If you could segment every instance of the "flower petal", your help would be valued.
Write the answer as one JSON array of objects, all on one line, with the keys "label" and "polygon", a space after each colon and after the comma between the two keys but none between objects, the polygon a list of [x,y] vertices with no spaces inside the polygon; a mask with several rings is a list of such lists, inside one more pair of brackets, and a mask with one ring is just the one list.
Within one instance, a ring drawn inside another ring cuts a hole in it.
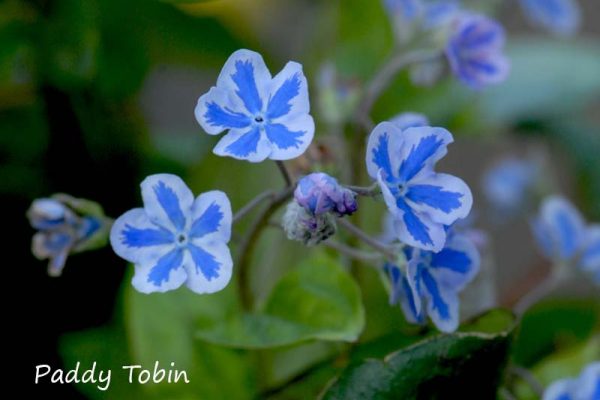
[{"label": "flower petal", "polygon": [[590,272],[600,270],[600,224],[592,224],[587,230],[583,250],[580,256],[579,262],[579,266],[582,270]]},{"label": "flower petal", "polygon": [[380,174],[379,181],[385,203],[394,219],[394,229],[399,240],[411,246],[425,250],[436,251],[440,251],[443,247],[446,239],[446,235],[443,224],[434,222],[428,215],[412,210],[402,197],[398,197],[394,196]]},{"label": "flower petal", "polygon": [[430,269],[429,270],[436,280],[447,289],[456,292],[461,291],[466,285],[472,281],[479,271],[480,265],[480,256],[475,244],[464,235],[454,234],[449,236],[445,247],[439,252],[431,255]]},{"label": "flower petal", "polygon": [[250,126],[252,119],[248,114],[241,102],[232,97],[222,88],[213,87],[209,92],[200,97],[194,111],[196,119],[202,127],[208,134],[215,135],[220,133],[228,129],[244,129]]},{"label": "flower petal", "polygon": [[369,176],[374,179],[378,179],[379,171],[382,170],[384,179],[390,181],[394,179],[395,175],[392,166],[391,156],[395,155],[391,146],[393,137],[401,135],[401,130],[396,126],[389,122],[384,122],[377,125],[369,136],[366,155],[366,165]]},{"label": "flower petal", "polygon": [[447,153],[446,146],[454,141],[451,133],[443,128],[425,127],[413,127],[402,131],[402,145],[399,155],[392,155],[397,161],[393,166],[398,172],[399,179],[403,182],[408,182],[420,173],[424,171],[428,171],[434,167],[435,163]]},{"label": "flower petal", "polygon": [[147,177],[141,184],[144,208],[148,216],[152,222],[162,227],[175,232],[183,230],[188,222],[187,220],[194,200],[193,194],[183,181],[178,176],[170,174],[155,174]]},{"label": "flower petal", "polygon": [[521,6],[524,10],[528,18],[536,25],[546,29],[558,35],[565,36],[575,33],[579,27],[581,20],[581,11],[578,3],[574,0],[521,0]]},{"label": "flower petal", "polygon": [[271,144],[271,152],[269,158],[275,160],[287,160],[295,158],[304,153],[312,141],[315,129],[313,118],[309,114],[304,114],[292,120],[286,120],[282,123],[265,125],[265,132],[267,137]]},{"label": "flower petal", "polygon": [[192,208],[192,218],[193,222],[190,232],[190,238],[194,243],[198,243],[216,240],[227,242],[230,240],[231,235],[232,213],[230,201],[225,193],[220,191],[211,191],[201,194],[195,201]]},{"label": "flower petal", "polygon": [[171,250],[174,244],[173,234],[169,231],[151,222],[143,208],[137,208],[129,211],[118,218],[114,223],[111,229],[110,238],[111,245],[116,254],[130,262],[138,264],[151,264]]},{"label": "flower petal", "polygon": [[426,301],[427,313],[437,328],[444,332],[453,332],[457,329],[459,322],[459,304],[457,296],[453,291],[446,289],[436,281],[435,277],[430,273],[429,269],[424,269],[421,273],[421,277],[423,285],[423,290]]},{"label": "flower petal", "polygon": [[271,97],[269,101],[266,114],[269,119],[274,120],[284,117],[288,118],[309,113],[310,109],[308,89],[307,81],[303,73],[301,64],[294,62],[288,62],[284,69],[275,76],[272,81],[270,87],[270,91]]},{"label": "flower petal", "polygon": [[255,52],[243,49],[235,52],[231,55],[225,64],[217,81],[217,87],[223,89],[229,93],[235,93],[242,102],[246,110],[250,114],[262,113],[264,102],[268,97],[268,91],[271,80],[271,75],[267,68],[261,55]]},{"label": "flower petal", "polygon": [[222,290],[229,282],[231,278],[233,262],[231,256],[230,251],[226,244],[222,242],[214,242],[209,245],[204,244],[202,247],[190,244],[186,253],[186,262],[187,278],[186,285],[193,291],[200,294],[205,293],[213,293]]},{"label": "flower petal", "polygon": [[573,257],[583,244],[585,233],[585,223],[579,211],[569,202],[565,199],[559,196],[551,196],[543,203],[540,215],[541,222],[552,238],[552,247],[554,250],[554,257],[558,257],[562,260],[567,260]]},{"label": "flower petal", "polygon": [[132,282],[133,287],[140,292],[144,293],[163,292],[179,288],[186,280],[187,274],[182,265],[184,253],[182,248],[174,247],[164,255],[152,261],[147,260],[142,263],[135,263],[135,273]]},{"label": "flower petal", "polygon": [[467,217],[471,209],[473,201],[472,194],[465,182],[458,178],[447,174],[436,173],[424,178],[412,180],[406,194],[407,201],[412,208],[417,211],[426,213],[436,222],[446,225],[451,225],[457,220]]},{"label": "flower petal", "polygon": [[271,147],[269,142],[266,137],[257,126],[253,126],[250,130],[232,130],[220,140],[213,150],[213,153],[220,156],[229,156],[241,160],[246,160],[252,162],[260,162],[266,159],[269,155],[271,151]]},{"label": "flower petal", "polygon": [[394,124],[399,128],[403,130],[413,127],[420,127],[429,125],[429,122],[426,116],[422,114],[413,112],[405,112],[396,116],[389,121]]}]

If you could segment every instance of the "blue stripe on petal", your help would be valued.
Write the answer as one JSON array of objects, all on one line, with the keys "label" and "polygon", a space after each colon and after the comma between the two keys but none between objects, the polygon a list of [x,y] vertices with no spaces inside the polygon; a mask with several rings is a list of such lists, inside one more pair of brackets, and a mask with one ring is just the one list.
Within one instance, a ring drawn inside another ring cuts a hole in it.
[{"label": "blue stripe on petal", "polygon": [[258,128],[255,128],[250,131],[244,134],[240,137],[234,142],[228,145],[225,150],[226,152],[239,157],[246,157],[252,153],[255,153],[257,150],[260,138],[260,132]]},{"label": "blue stripe on petal", "polygon": [[235,92],[243,102],[246,108],[250,113],[254,114],[262,111],[262,100],[259,95],[255,79],[254,71],[254,67],[250,61],[236,61],[235,66],[236,72],[230,76],[239,89]]},{"label": "blue stripe on petal", "polygon": [[372,151],[372,162],[385,172],[384,178],[388,181],[392,180],[393,176],[390,158],[389,151],[389,133],[384,133],[379,137],[379,141],[376,146]]},{"label": "blue stripe on petal", "polygon": [[266,124],[265,127],[266,134],[268,139],[274,144],[281,149],[287,149],[291,147],[297,148],[303,143],[300,139],[306,132],[301,131],[293,132],[287,129],[288,128],[281,124]]},{"label": "blue stripe on petal", "polygon": [[431,135],[422,138],[417,145],[412,147],[410,152],[406,158],[401,164],[399,170],[399,176],[401,180],[405,182],[411,179],[424,168],[426,163],[429,158],[435,155],[438,150],[444,143],[443,139],[435,135]]},{"label": "blue stripe on petal", "polygon": [[301,85],[299,73],[297,73],[285,81],[270,100],[268,105],[267,116],[272,119],[278,118],[289,113],[291,109],[291,105],[290,102],[299,94]]},{"label": "blue stripe on petal", "polygon": [[223,108],[214,102],[211,102],[206,105],[207,109],[206,113],[203,115],[209,125],[240,129],[250,126],[251,121],[246,115]]},{"label": "blue stripe on petal", "polygon": [[164,228],[152,229],[139,229],[127,224],[122,233],[122,243],[127,246],[136,248],[168,244],[174,242],[174,238],[172,233]]},{"label": "blue stripe on petal", "polygon": [[408,305],[409,310],[413,319],[418,321],[422,319],[422,315],[417,311],[416,304],[416,299],[414,298],[412,289],[411,289],[407,279],[403,277],[401,280],[402,290],[406,297],[406,301]]},{"label": "blue stripe on petal", "polygon": [[465,274],[469,272],[472,261],[468,255],[464,252],[448,248],[444,248],[442,251],[432,254],[431,262],[430,266],[433,268],[445,268],[461,274]]},{"label": "blue stripe on petal", "polygon": [[433,277],[426,269],[421,272],[421,278],[424,285],[427,290],[431,296],[432,306],[437,311],[439,315],[442,320],[448,320],[451,318],[448,304],[444,300],[441,295],[438,284]]},{"label": "blue stripe on petal", "polygon": [[154,192],[161,206],[171,221],[178,230],[182,230],[185,226],[186,220],[184,215],[180,207],[179,200],[175,192],[163,182],[159,180],[158,184],[153,187]]},{"label": "blue stripe on petal", "polygon": [[463,196],[462,193],[446,191],[440,186],[428,185],[412,185],[406,195],[407,198],[416,203],[422,203],[446,213],[450,213],[453,210],[460,208],[462,204],[460,200]]},{"label": "blue stripe on petal", "polygon": [[157,263],[150,271],[148,277],[148,281],[156,286],[161,286],[163,282],[167,282],[169,279],[170,272],[180,267],[183,259],[183,253],[180,248],[176,248],[163,256],[159,259]]},{"label": "blue stripe on petal", "polygon": [[213,202],[199,218],[195,221],[194,221],[189,235],[193,238],[199,238],[206,235],[217,231],[219,227],[224,215],[219,205]]},{"label": "blue stripe on petal", "polygon": [[558,229],[560,253],[565,259],[570,258],[577,250],[579,243],[578,239],[580,239],[579,232],[571,215],[564,210],[559,210],[556,215],[556,225]]},{"label": "blue stripe on petal", "polygon": [[406,203],[402,198],[397,198],[397,205],[399,209],[403,211],[403,220],[407,228],[408,233],[417,241],[425,245],[434,245],[433,241],[429,233],[429,229],[418,217],[414,212]]},{"label": "blue stripe on petal", "polygon": [[215,257],[201,248],[196,246],[192,244],[188,244],[188,248],[195,264],[195,269],[197,273],[201,272],[208,281],[219,277],[220,264]]}]

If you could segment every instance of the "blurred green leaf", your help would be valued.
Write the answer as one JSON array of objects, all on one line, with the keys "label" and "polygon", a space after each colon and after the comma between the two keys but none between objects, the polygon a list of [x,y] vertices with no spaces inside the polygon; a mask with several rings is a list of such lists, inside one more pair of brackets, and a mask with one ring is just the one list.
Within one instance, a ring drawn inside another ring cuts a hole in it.
[{"label": "blurred green leaf", "polygon": [[40,69],[48,81],[52,84],[63,89],[71,89],[78,88],[91,82],[96,77],[98,50],[100,42],[100,32],[98,24],[98,5],[97,1],[61,0],[50,3],[47,17],[42,20],[39,48],[39,52],[42,58],[40,62],[44,67]]},{"label": "blurred green leaf", "polygon": [[233,285],[216,294],[200,296],[184,288],[171,292],[146,295],[137,292],[128,284],[126,295],[126,320],[133,361],[151,368],[156,360],[166,367],[173,361],[177,370],[187,370],[190,383],[144,385],[143,390],[148,394],[158,398],[181,399],[214,399],[218,398],[247,399],[253,398],[255,387],[254,371],[248,363],[247,354],[207,344],[194,339],[195,326],[207,320],[213,321],[223,319],[236,308],[234,289]]},{"label": "blurred green leaf", "polygon": [[[323,399],[407,399],[494,398],[508,355],[514,320],[510,315],[503,311],[495,311],[483,316],[469,327],[463,328],[469,331],[441,335],[421,341],[409,347],[390,354],[383,359],[369,359],[361,363],[350,365],[328,389],[323,395]],[[475,332],[470,329],[483,329],[485,332]]]},{"label": "blurred green leaf", "polygon": [[336,341],[355,341],[364,327],[364,312],[358,287],[351,277],[347,274],[335,260],[322,255],[318,255],[303,262],[295,269],[287,273],[276,285],[267,299],[260,313],[252,314],[237,314],[225,322],[214,325],[204,325],[197,333],[198,337],[209,342],[238,348],[266,348],[287,345],[313,339]]},{"label": "blurred green leaf", "polygon": [[534,307],[524,315],[512,350],[514,363],[528,368],[550,354],[583,342],[600,329],[600,304],[593,300],[586,301],[578,300],[554,300],[545,302]]},{"label": "blurred green leaf", "polygon": [[554,40],[532,39],[521,41],[513,41],[507,50],[512,65],[510,75],[506,82],[486,90],[481,102],[481,109],[490,120],[498,122],[512,122],[525,118],[529,119],[567,114],[580,108],[591,100],[600,98],[600,46],[596,43],[580,41],[574,42],[558,42]]}]

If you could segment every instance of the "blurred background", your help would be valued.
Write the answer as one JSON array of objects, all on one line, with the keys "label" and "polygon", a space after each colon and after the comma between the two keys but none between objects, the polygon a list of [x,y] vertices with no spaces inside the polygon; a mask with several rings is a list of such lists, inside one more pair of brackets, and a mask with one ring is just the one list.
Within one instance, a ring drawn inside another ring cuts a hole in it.
[{"label": "blurred background", "polygon": [[[227,191],[236,210],[261,190],[282,185],[275,166],[265,163],[257,165],[215,157],[210,151],[218,139],[204,134],[192,115],[197,98],[212,86],[224,61],[234,51],[244,47],[261,52],[273,73],[291,59],[302,63],[308,78],[317,130],[316,142],[327,146],[328,110],[319,100],[319,77],[325,64],[333,65],[344,79],[357,87],[369,79],[393,48],[393,36],[388,17],[379,1],[349,0],[221,0],[206,1],[100,0],[5,0],[0,2],[0,192],[9,226],[5,275],[5,329],[11,337],[7,343],[11,378],[22,391],[59,398],[225,398],[221,382],[246,382],[254,390],[294,376],[293,362],[288,376],[278,376],[274,371],[248,371],[243,361],[250,356],[240,351],[200,348],[201,371],[221,377],[197,383],[196,396],[128,393],[129,387],[104,397],[92,388],[80,390],[70,385],[33,385],[35,364],[73,365],[76,360],[102,359],[116,367],[132,360],[153,359],[152,351],[164,345],[143,335],[149,320],[160,324],[163,307],[130,292],[130,268],[108,248],[70,257],[62,278],[48,278],[45,262],[36,260],[30,253],[31,229],[24,215],[32,200],[60,191],[99,202],[112,218],[141,203],[138,183],[149,173],[167,172],[182,175],[196,194],[213,188]],[[559,39],[529,27],[515,1],[502,2],[497,15],[508,31],[508,52],[514,67],[506,83],[482,92],[471,92],[449,78],[432,88],[414,87],[406,74],[399,75],[375,106],[373,117],[377,122],[404,111],[424,112],[435,125],[447,127],[458,138],[441,168],[464,178],[475,191],[475,225],[487,231],[493,284],[485,287],[489,302],[510,305],[547,273],[548,265],[537,255],[526,218],[496,219],[478,189],[485,169],[506,155],[536,156],[555,191],[566,194],[584,213],[589,221],[600,221],[600,24],[600,2],[580,0],[584,18],[580,35],[572,39]],[[282,274],[303,256],[304,250],[275,231],[265,234],[252,263],[252,289],[259,300]],[[393,331],[404,320],[399,309],[387,307],[387,297],[375,273],[366,270],[360,278],[367,310],[379,310],[368,315],[365,338],[374,338]],[[382,207],[369,203],[359,217],[367,231],[378,233]],[[581,279],[566,294],[598,294]],[[232,388],[225,392],[231,398],[253,398]],[[209,302],[229,302],[230,294],[217,294]],[[306,160],[298,160],[289,167],[302,172]],[[316,362],[324,351],[314,348]],[[180,339],[163,337],[168,344]],[[593,325],[581,328],[593,332]]]}]

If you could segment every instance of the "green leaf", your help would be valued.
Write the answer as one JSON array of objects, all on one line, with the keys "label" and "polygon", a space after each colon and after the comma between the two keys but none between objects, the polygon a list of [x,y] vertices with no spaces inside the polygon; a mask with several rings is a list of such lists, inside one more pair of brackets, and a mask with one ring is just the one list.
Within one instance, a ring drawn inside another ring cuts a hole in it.
[{"label": "green leaf", "polygon": [[272,290],[261,312],[254,314],[236,314],[226,322],[213,325],[203,325],[197,333],[198,337],[209,342],[239,348],[265,348],[288,345],[313,339],[336,341],[355,341],[363,330],[365,317],[359,289],[351,277],[333,259],[319,255],[301,263],[297,268],[287,273]]},{"label": "green leaf", "polygon": [[[510,122],[524,118],[552,117],[557,114],[564,114],[582,107],[600,94],[600,46],[596,43],[580,41],[576,42],[558,42],[554,40],[531,39],[512,43],[508,50],[508,55],[511,61],[511,72],[507,81],[485,91],[481,104],[483,110],[492,121]],[[572,60],[577,60],[575,66]]]},{"label": "green leaf", "polygon": [[[350,365],[323,394],[322,399],[403,399],[494,398],[507,359],[514,319],[504,311],[495,311],[482,317],[470,326],[463,328],[469,331],[441,335],[421,341],[409,347],[390,354],[382,360],[376,359],[369,359],[358,364]],[[484,332],[471,331],[484,327]],[[494,333],[491,328],[498,328]]]},{"label": "green leaf", "polygon": [[593,300],[554,300],[545,302],[534,307],[523,316],[519,331],[516,337],[513,350],[513,359],[515,363],[524,367],[530,367],[550,354],[576,345],[583,342],[600,329],[600,304]]},{"label": "green leaf", "polygon": [[158,398],[181,399],[209,399],[218,398],[251,399],[256,391],[254,372],[249,366],[247,354],[211,345],[193,339],[195,326],[205,320],[219,320],[235,309],[236,305],[233,285],[218,293],[210,295],[198,295],[184,288],[172,292],[147,295],[136,292],[129,284],[126,293],[126,312],[127,330],[133,361],[150,369],[156,361],[167,367],[174,361],[176,370],[187,370],[190,383],[143,385],[143,389],[147,394]]}]

